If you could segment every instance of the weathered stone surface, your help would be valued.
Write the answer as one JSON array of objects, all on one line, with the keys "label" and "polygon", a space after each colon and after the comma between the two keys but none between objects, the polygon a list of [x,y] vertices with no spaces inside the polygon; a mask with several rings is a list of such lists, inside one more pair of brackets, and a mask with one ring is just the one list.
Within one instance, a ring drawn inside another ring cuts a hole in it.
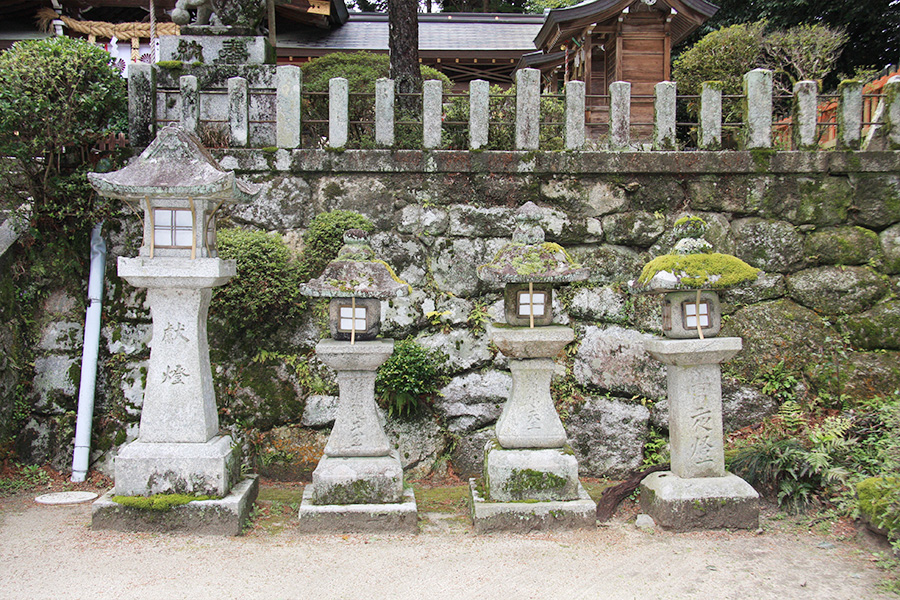
[{"label": "weathered stone surface", "polygon": [[879,236],[873,231],[859,227],[834,227],[813,232],[807,235],[805,241],[805,251],[810,260],[820,264],[833,265],[862,265],[881,256]]},{"label": "weathered stone surface", "polygon": [[795,301],[822,314],[831,315],[853,314],[869,309],[888,292],[889,286],[878,274],[866,267],[836,267],[828,266],[804,270],[786,277],[786,292]]},{"label": "weathered stone surface", "polygon": [[416,340],[427,348],[439,350],[449,356],[448,366],[451,372],[460,372],[483,366],[492,361],[493,355],[489,347],[489,340],[486,334],[475,335],[469,329],[458,329],[445,333],[441,332],[430,334],[420,335]]},{"label": "weathered stone surface", "polygon": [[482,476],[483,470],[486,444],[495,438],[494,428],[491,426],[477,431],[461,434],[451,452],[451,458],[455,472],[462,477]]},{"label": "weathered stone surface", "polygon": [[762,203],[763,198],[769,178],[764,176],[728,175],[724,176],[714,175],[701,176],[690,178],[687,183],[688,195],[691,200],[691,208],[700,211],[717,211],[734,213],[738,215],[746,215],[754,213]]},{"label": "weathered stone surface", "polygon": [[651,473],[642,482],[640,488],[641,510],[652,517],[661,528],[677,531],[687,531],[697,529],[719,529],[723,528],[756,529],[759,525],[758,493],[746,482],[733,474],[717,477],[683,479],[667,471]]},{"label": "weathered stone surface", "polygon": [[446,291],[456,295],[466,297],[474,295],[487,286],[478,278],[476,270],[478,266],[489,262],[508,241],[502,238],[485,239],[477,238],[438,238],[429,257],[429,264],[436,284],[441,291]]},{"label": "weathered stone surface", "polygon": [[580,288],[576,289],[568,302],[568,311],[570,318],[615,323],[625,323],[628,318],[627,303],[628,297],[627,293],[613,286],[602,286],[604,287]]},{"label": "weathered stone surface", "polygon": [[526,533],[534,531],[553,530],[591,529],[596,526],[596,505],[579,482],[576,500],[564,501],[530,502],[489,502],[480,495],[475,479],[469,479],[472,502],[472,518],[476,534],[508,531],[509,532]]},{"label": "weathered stone surface", "polygon": [[333,425],[336,415],[339,398],[337,396],[317,395],[311,395],[306,400],[302,417],[301,424],[305,427],[319,428]]},{"label": "weathered stone surface", "polygon": [[418,516],[413,488],[404,488],[400,502],[387,504],[319,505],[313,503],[313,486],[305,486],[300,509],[298,529],[303,533],[320,534],[371,533],[385,532],[414,534],[418,532]]},{"label": "weathered stone surface", "polygon": [[770,272],[791,272],[803,267],[805,263],[802,236],[790,223],[751,217],[735,220],[732,224],[735,240],[736,256],[751,265]]},{"label": "weathered stone surface", "polygon": [[853,223],[864,227],[878,230],[894,224],[900,221],[900,177],[893,175],[879,175],[855,174],[850,177],[851,183],[855,189],[853,208],[850,212],[850,218]]},{"label": "weathered stone surface", "polygon": [[642,405],[613,398],[589,397],[581,408],[570,416],[565,425],[570,444],[578,460],[581,476],[616,478],[640,467],[643,459],[643,448],[649,432],[649,410]]},{"label": "weathered stone surface", "polygon": [[855,347],[866,350],[874,350],[883,349],[900,350],[900,301],[896,300],[889,301],[878,304],[863,313],[849,316],[840,322],[841,330],[848,334],[851,344]]},{"label": "weathered stone surface", "polygon": [[587,204],[584,211],[586,216],[602,216],[615,212],[626,205],[626,195],[624,190],[619,186],[612,183],[601,181],[593,184],[588,191]]},{"label": "weathered stone surface", "polygon": [[882,396],[900,388],[900,352],[892,351],[880,351],[878,352],[855,352],[846,357],[837,356],[830,360],[818,361],[809,368],[808,372],[813,389],[817,392],[824,391],[837,396],[845,393],[853,402],[869,399],[875,396]]},{"label": "weathered stone surface", "polygon": [[900,224],[889,227],[880,233],[879,237],[884,257],[884,271],[891,274],[896,274],[900,273]]},{"label": "weathered stone surface", "polygon": [[567,249],[575,260],[590,271],[589,281],[600,283],[629,281],[639,276],[645,260],[638,252],[626,247],[605,244],[600,246],[579,246]]},{"label": "weathered stone surface", "polygon": [[230,418],[243,422],[246,426],[265,430],[284,424],[293,422],[304,409],[303,399],[306,392],[301,389],[292,370],[281,362],[243,362],[235,361],[227,368],[223,368],[217,374],[217,384],[229,390],[227,397],[227,405]]},{"label": "weathered stone surface", "polygon": [[766,187],[763,205],[760,212],[762,216],[788,221],[795,225],[809,224],[821,227],[835,225],[846,221],[848,210],[854,202],[854,191],[847,177],[825,177],[819,178],[785,177],[771,177]]},{"label": "weathered stone surface", "polygon": [[724,324],[721,335],[741,337],[743,341],[743,351],[730,362],[730,369],[749,380],[755,378],[759,372],[783,360],[787,366],[800,368],[804,365],[816,363],[821,355],[825,340],[834,334],[816,313],[789,300],[779,300],[757,304],[739,310]]},{"label": "weathered stone surface", "polygon": [[440,392],[439,396],[435,401],[435,408],[443,417],[450,432],[472,432],[496,421],[503,409],[503,405],[509,396],[512,384],[512,379],[509,373],[492,369],[486,371],[467,374],[453,378]]},{"label": "weathered stone surface", "polygon": [[152,335],[152,325],[144,323],[137,323],[119,322],[101,329],[101,334],[105,341],[107,348],[111,354],[124,354],[131,355],[146,352]]},{"label": "weathered stone surface", "polygon": [[78,382],[78,368],[81,361],[62,355],[50,355],[36,358],[34,362],[35,377],[33,387],[37,397],[34,408],[41,413],[57,414],[65,411],[74,409]]},{"label": "weathered stone surface", "polygon": [[603,227],[607,241],[613,244],[618,244],[630,246],[649,247],[662,235],[666,227],[666,221],[664,216],[642,211],[622,213],[605,216],[602,221]]},{"label": "weathered stone surface", "polygon": [[403,490],[402,479],[402,468],[395,451],[391,455],[379,456],[332,457],[327,454],[321,459],[312,476],[312,502],[317,505],[391,504],[400,502]]},{"label": "weathered stone surface", "polygon": [[309,480],[323,454],[330,433],[327,429],[317,430],[292,424],[273,428],[261,435],[261,439],[253,446],[255,470],[263,477],[280,481],[290,481]]},{"label": "weathered stone surface", "polygon": [[771,136],[773,100],[773,74],[771,70],[757,68],[743,75],[743,87],[746,98],[744,109],[744,129],[742,133],[743,141],[745,148],[770,148],[772,143]]},{"label": "weathered stone surface", "polygon": [[76,350],[81,348],[84,336],[82,324],[77,322],[55,321],[51,321],[42,329],[38,343],[37,348],[41,350],[61,352]]},{"label": "weathered stone surface", "polygon": [[385,180],[375,177],[348,178],[342,177],[324,177],[319,179],[313,193],[313,199],[316,208],[322,211],[349,210],[367,216],[379,230],[390,230],[394,225],[394,213],[393,209],[394,193],[386,184]]},{"label": "weathered stone surface", "polygon": [[723,378],[722,385],[722,397],[723,425],[726,432],[734,431],[750,425],[757,424],[767,417],[777,412],[778,404],[774,398],[763,393],[755,387],[741,383],[731,378]]},{"label": "weathered stone surface", "polygon": [[650,253],[653,257],[669,253],[682,236],[674,226],[675,222],[684,217],[692,216],[701,218],[706,222],[707,228],[703,238],[713,246],[712,251],[728,254],[734,254],[734,243],[730,223],[723,215],[716,213],[679,212],[669,216],[666,231],[657,240],[650,249]]},{"label": "weathered stone surface", "polygon": [[391,442],[397,449],[402,467],[407,478],[420,478],[431,474],[434,468],[446,451],[446,442],[439,423],[432,415],[425,413],[417,417],[410,419],[387,419],[385,423],[385,430]]},{"label": "weathered stone surface", "polygon": [[750,305],[769,300],[773,300],[783,297],[785,292],[785,275],[778,273],[772,273],[760,272],[754,281],[746,284],[718,292],[723,303],[723,313],[728,314],[741,305]]},{"label": "weathered stone surface", "polygon": [[230,214],[235,221],[253,225],[268,230],[282,231],[306,227],[316,213],[312,201],[312,191],[310,185],[304,179],[286,176],[275,178],[265,183],[262,192],[250,203],[236,205],[230,208]]},{"label": "weathered stone surface", "polygon": [[426,258],[423,246],[413,236],[400,236],[390,233],[377,233],[370,238],[370,244],[376,256],[390,265],[400,279],[414,287],[420,287],[425,284],[425,273]]},{"label": "weathered stone surface", "polygon": [[562,448],[566,442],[566,434],[550,395],[550,381],[555,365],[551,359],[510,360],[510,366],[513,382],[510,395],[498,420],[495,428],[500,445],[505,449]]},{"label": "weathered stone surface", "polygon": [[426,311],[425,304],[430,306],[429,310],[433,310],[433,302],[424,291],[414,288],[408,296],[397,297],[381,301],[382,327],[383,336],[398,339],[404,338],[415,333],[424,320],[424,315]]},{"label": "weathered stone surface", "polygon": [[448,235],[466,237],[503,237],[510,236],[515,228],[514,210],[499,207],[487,208],[465,205],[454,205],[449,208],[449,218]]},{"label": "weathered stone surface", "polygon": [[449,226],[449,215],[445,209],[417,204],[410,204],[401,209],[397,223],[397,231],[402,234],[412,234],[418,236],[425,243],[428,238],[443,235]]},{"label": "weathered stone surface", "polygon": [[573,374],[579,384],[609,391],[615,395],[626,396],[640,395],[653,399],[664,397],[665,393],[665,368],[649,357],[644,350],[644,342],[654,336],[613,325],[608,327],[586,326],[583,331],[582,340],[574,359]]}]

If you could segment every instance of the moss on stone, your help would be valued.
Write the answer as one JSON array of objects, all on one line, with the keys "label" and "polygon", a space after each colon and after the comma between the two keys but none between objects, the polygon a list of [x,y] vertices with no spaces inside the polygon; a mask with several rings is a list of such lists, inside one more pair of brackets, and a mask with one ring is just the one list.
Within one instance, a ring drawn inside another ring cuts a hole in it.
[{"label": "moss on stone", "polygon": [[658,273],[664,271],[672,273],[679,277],[681,286],[693,288],[711,288],[720,289],[755,280],[760,270],[731,255],[716,253],[707,254],[675,255],[670,254],[657,257],[645,265],[638,282],[645,285]]},{"label": "moss on stone", "polygon": [[160,61],[156,63],[158,67],[165,69],[172,70],[180,70],[184,68],[183,61],[175,60],[169,60],[165,61]]},{"label": "moss on stone", "polygon": [[533,493],[562,489],[567,485],[567,479],[553,473],[528,469],[514,469],[505,484],[505,490],[512,495],[516,497],[523,498]]},{"label": "moss on stone", "polygon": [[116,495],[112,497],[113,501],[124,506],[137,509],[162,512],[170,510],[175,507],[199,500],[208,500],[215,499],[215,497],[204,495],[198,496],[183,494],[156,494],[149,496],[128,496]]},{"label": "moss on stone", "polygon": [[872,477],[864,480],[857,484],[857,492],[860,511],[872,525],[885,531],[888,536],[894,539],[900,538],[900,477]]}]

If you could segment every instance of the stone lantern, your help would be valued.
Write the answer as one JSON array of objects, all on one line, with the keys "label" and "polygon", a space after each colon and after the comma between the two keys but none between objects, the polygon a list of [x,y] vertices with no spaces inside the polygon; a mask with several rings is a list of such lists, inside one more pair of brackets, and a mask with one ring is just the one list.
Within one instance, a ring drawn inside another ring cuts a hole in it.
[{"label": "stone lantern", "polygon": [[327,265],[322,275],[301,286],[301,293],[308,296],[329,298],[329,327],[332,339],[321,340],[316,347],[316,354],[323,363],[336,371],[339,390],[339,402],[334,426],[321,459],[312,476],[312,484],[305,489],[299,515],[301,529],[312,532],[343,532],[389,530],[417,531],[416,505],[412,491],[403,488],[403,472],[398,452],[392,447],[380,421],[374,395],[375,372],[393,353],[393,339],[375,339],[380,329],[380,301],[409,294],[409,286],[397,278],[389,266],[375,257],[364,231],[352,229],[344,233],[344,244],[337,258]]},{"label": "stone lantern", "polygon": [[662,527],[677,530],[719,528],[756,528],[758,524],[758,495],[746,481],[725,471],[723,438],[720,364],[736,355],[742,349],[742,339],[735,337],[715,337],[721,329],[721,308],[716,290],[750,281],[757,277],[759,271],[733,256],[712,253],[710,244],[702,239],[707,224],[697,217],[686,217],[676,222],[676,233],[682,238],[676,243],[672,254],[657,257],[645,266],[635,288],[646,293],[663,294],[663,332],[667,339],[655,339],[645,342],[645,348],[652,357],[667,365],[671,470],[651,474],[641,483],[641,508]]},{"label": "stone lantern", "polygon": [[[177,127],[165,127],[139,157],[124,168],[113,173],[88,175],[93,186],[102,196],[122,199],[143,218],[143,242],[137,258],[119,257],[117,274],[135,287],[146,288],[153,323],[150,355],[138,439],[122,448],[115,460],[115,494],[127,496],[146,496],[164,492],[220,497],[226,505],[204,504],[207,515],[197,517],[198,527],[186,527],[197,532],[206,523],[210,532],[239,533],[242,520],[255,492],[255,478],[239,482],[239,462],[231,437],[220,432],[209,358],[206,323],[212,288],[227,283],[236,273],[235,261],[215,257],[215,212],[224,204],[251,201],[258,192],[257,186],[237,180],[232,172],[224,171],[194,136]],[[94,527],[142,528],[137,517],[127,524],[128,512],[113,504],[112,512],[94,511]]]},{"label": "stone lantern", "polygon": [[478,276],[487,282],[504,285],[505,322],[490,326],[491,339],[508,358],[513,382],[510,396],[495,427],[496,439],[489,442],[485,450],[484,487],[481,491],[471,482],[475,528],[480,532],[505,529],[522,530],[556,527],[569,528],[594,526],[595,506],[579,482],[577,460],[567,444],[567,436],[550,396],[550,381],[555,368],[554,358],[575,338],[572,328],[553,324],[552,295],[553,285],[587,279],[589,272],[573,262],[561,246],[544,241],[540,209],[529,201],[516,214],[517,226],[511,243],[500,250],[492,261],[478,268]]}]

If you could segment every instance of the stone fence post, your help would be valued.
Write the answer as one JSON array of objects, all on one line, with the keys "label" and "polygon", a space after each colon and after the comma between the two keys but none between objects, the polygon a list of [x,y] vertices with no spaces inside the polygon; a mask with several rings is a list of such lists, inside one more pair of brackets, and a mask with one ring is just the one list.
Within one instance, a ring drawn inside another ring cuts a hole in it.
[{"label": "stone fence post", "polygon": [[817,148],[816,132],[818,113],[817,95],[818,87],[815,81],[806,80],[795,83],[793,90],[794,94],[793,105],[793,128],[792,135],[795,148],[799,150],[813,150]]},{"label": "stone fence post", "polygon": [[744,75],[743,80],[744,96],[744,144],[746,148],[770,148],[772,143],[771,138],[773,107],[773,74],[771,70],[761,69],[754,69]]},{"label": "stone fence post", "polygon": [[232,77],[227,80],[228,98],[228,106],[231,144],[241,147],[249,145],[249,92],[247,79],[240,77]]},{"label": "stone fence post", "polygon": [[128,97],[129,135],[130,143],[137,148],[144,148],[154,139],[156,131],[156,94],[157,90],[156,73],[152,65],[144,63],[134,63],[128,65]]},{"label": "stone fence post", "polygon": [[522,69],[516,72],[516,125],[515,146],[516,150],[537,150],[539,146],[540,108],[540,71],[536,69]]},{"label": "stone fence post", "polygon": [[394,81],[388,78],[379,78],[375,83],[375,140],[377,145],[384,147],[393,147],[395,140],[395,113],[394,106],[395,102]]},{"label": "stone fence post", "polygon": [[570,81],[565,85],[566,105],[566,149],[581,149],[585,143],[585,110],[586,106],[585,83],[581,81]]},{"label": "stone fence post", "polygon": [[703,150],[717,150],[721,147],[722,125],[722,81],[709,81],[702,84],[700,104],[699,135],[699,147]]},{"label": "stone fence post", "polygon": [[349,115],[349,91],[347,78],[332,78],[329,82],[329,126],[328,147],[333,148],[342,148],[346,146],[348,139]]},{"label": "stone fence post", "polygon": [[653,146],[653,150],[676,150],[676,82],[663,81],[657,84],[654,89],[655,101],[655,112]]},{"label": "stone fence post", "polygon": [[477,150],[487,145],[489,129],[489,95],[490,83],[485,80],[472,80],[469,87],[470,92],[469,101],[470,105],[469,118],[469,143],[470,149]]},{"label": "stone fence post", "polygon": [[863,102],[862,93],[863,83],[856,80],[847,80],[840,83],[838,89],[839,96],[837,124],[837,143],[839,148],[855,150],[859,149],[861,138],[862,116],[862,106]]},{"label": "stone fence post", "polygon": [[197,79],[196,76],[186,75],[180,77],[179,81],[181,108],[180,121],[181,127],[190,133],[197,134],[200,117],[200,97]]},{"label": "stone fence post", "polygon": [[301,143],[301,106],[302,72],[297,65],[283,65],[276,67],[276,147],[289,149],[299,147]]},{"label": "stone fence post", "polygon": [[618,81],[610,84],[609,88],[610,96],[610,121],[609,125],[611,150],[627,149],[630,141],[630,116],[631,94],[631,82]]},{"label": "stone fence post", "polygon": [[442,122],[442,107],[443,92],[441,80],[428,80],[423,83],[423,142],[424,148],[429,149],[439,148],[441,144]]}]

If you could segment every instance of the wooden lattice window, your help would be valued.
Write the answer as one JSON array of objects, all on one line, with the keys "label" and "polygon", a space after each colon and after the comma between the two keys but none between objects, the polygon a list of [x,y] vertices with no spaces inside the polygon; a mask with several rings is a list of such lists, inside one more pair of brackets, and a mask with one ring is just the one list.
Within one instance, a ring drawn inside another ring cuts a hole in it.
[{"label": "wooden lattice window", "polygon": [[188,209],[160,208],[154,208],[153,233],[155,246],[163,248],[191,248],[193,231],[192,222],[192,212]]}]

